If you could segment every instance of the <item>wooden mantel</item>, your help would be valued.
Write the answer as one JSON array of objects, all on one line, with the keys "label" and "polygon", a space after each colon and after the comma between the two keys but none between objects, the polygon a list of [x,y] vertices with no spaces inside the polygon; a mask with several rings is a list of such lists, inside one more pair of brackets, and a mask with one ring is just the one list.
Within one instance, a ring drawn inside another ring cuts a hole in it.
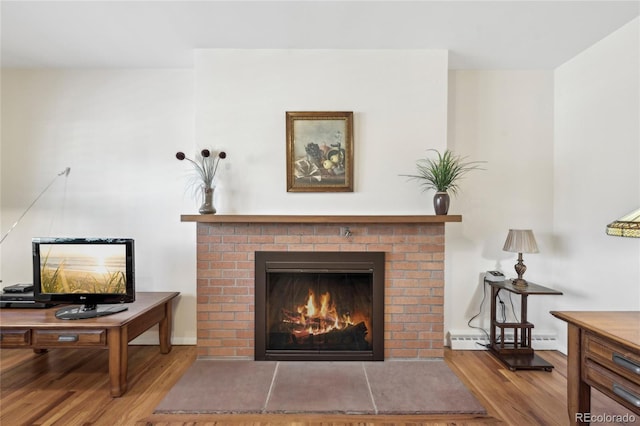
[{"label": "wooden mantel", "polygon": [[421,224],[451,222],[462,222],[462,215],[225,215],[207,214],[205,215],[181,215],[181,222],[216,223],[309,223],[314,224],[337,223],[365,224],[369,223],[384,224],[399,224],[403,223],[408,224]]}]

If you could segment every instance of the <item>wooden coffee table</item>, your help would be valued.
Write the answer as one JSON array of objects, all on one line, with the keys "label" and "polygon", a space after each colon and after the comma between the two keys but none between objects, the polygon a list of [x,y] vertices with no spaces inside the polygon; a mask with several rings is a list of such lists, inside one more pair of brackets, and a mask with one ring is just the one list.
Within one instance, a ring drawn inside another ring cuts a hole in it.
[{"label": "wooden coffee table", "polygon": [[159,324],[159,340],[161,353],[165,354],[171,351],[171,332],[172,300],[180,294],[177,292],[138,292],[136,296],[136,301],[127,305],[126,311],[103,317],[77,320],[60,320],[55,317],[56,307],[45,309],[13,308],[0,308],[0,348],[30,348],[39,353],[51,348],[66,348],[89,349],[103,348],[109,350],[109,363],[110,389],[112,397],[120,397],[127,389],[128,347],[129,342],[156,324]]}]

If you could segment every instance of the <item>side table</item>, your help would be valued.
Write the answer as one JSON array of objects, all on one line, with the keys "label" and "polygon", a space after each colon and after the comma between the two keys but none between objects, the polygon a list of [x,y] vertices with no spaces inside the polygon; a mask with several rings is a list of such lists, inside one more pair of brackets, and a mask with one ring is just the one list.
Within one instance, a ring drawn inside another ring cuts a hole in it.
[{"label": "side table", "polygon": [[[512,371],[520,369],[552,371],[553,365],[549,363],[534,353],[531,342],[532,332],[534,325],[527,320],[527,304],[529,295],[562,295],[561,292],[536,284],[529,282],[527,286],[514,286],[511,280],[498,282],[485,281],[491,286],[491,322],[489,350]],[[497,299],[501,290],[519,295],[521,300],[520,322],[498,322],[496,317]],[[513,331],[513,341],[505,342],[505,331]]]}]

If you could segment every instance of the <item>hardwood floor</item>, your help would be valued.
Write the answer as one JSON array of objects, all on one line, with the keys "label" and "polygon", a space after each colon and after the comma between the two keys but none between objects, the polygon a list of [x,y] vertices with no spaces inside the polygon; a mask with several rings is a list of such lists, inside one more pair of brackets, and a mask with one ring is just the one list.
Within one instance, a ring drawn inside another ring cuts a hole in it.
[{"label": "hardwood floor", "polygon": [[[503,424],[514,425],[565,425],[569,423],[566,408],[566,357],[559,353],[551,351],[538,352],[556,367],[552,372],[521,371],[511,372],[485,351],[445,351],[446,362],[487,409],[487,416],[371,416],[281,415],[190,415],[186,414],[154,415],[153,410],[197,356],[195,346],[174,346],[170,354],[162,355],[156,346],[129,346],[129,389],[122,398],[110,398],[108,383],[108,351],[57,349],[38,355],[29,350],[7,349],[0,350],[0,425],[91,425],[154,426],[257,425],[479,425]],[[593,413],[622,414],[628,413],[627,409],[594,392],[592,399]]]}]

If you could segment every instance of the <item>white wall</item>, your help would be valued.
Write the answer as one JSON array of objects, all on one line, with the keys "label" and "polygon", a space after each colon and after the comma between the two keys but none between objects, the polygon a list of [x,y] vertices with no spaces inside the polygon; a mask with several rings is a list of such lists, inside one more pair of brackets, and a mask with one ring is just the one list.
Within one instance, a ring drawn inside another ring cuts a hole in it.
[{"label": "white wall", "polygon": [[[560,67],[555,71],[555,119],[554,232],[555,260],[553,280],[566,294],[553,305],[560,310],[640,310],[640,239],[612,237],[605,234],[605,225],[640,207],[640,19],[636,19]],[[558,328],[566,336],[566,326],[563,322]]]},{"label": "white wall", "polygon": [[[179,214],[194,209],[195,203],[185,195],[185,165],[175,160],[175,151],[193,149],[193,70],[2,70],[2,139],[1,143],[2,213],[0,230],[5,233],[44,188],[55,178],[53,185],[2,243],[2,285],[32,281],[31,252],[31,237],[56,236],[90,236],[133,237],[136,242],[136,286],[139,291],[180,291],[182,295],[175,308],[174,339],[176,343],[195,343],[195,233],[191,225],[180,223]],[[72,168],[68,178],[55,176],[66,167]],[[140,340],[157,341],[157,334],[149,333]]]},{"label": "white wall", "polygon": [[[430,196],[421,196],[418,184],[398,175],[415,172],[415,159],[426,155],[427,148],[443,149],[446,145],[447,97],[447,51],[397,50],[213,50],[196,51],[196,140],[201,146],[209,143],[226,150],[228,156],[219,180],[216,205],[220,213],[260,214],[386,214],[401,213],[434,214]],[[286,193],[286,168],[285,111],[354,111],[354,193]]]},{"label": "white wall", "polygon": [[[538,284],[552,286],[550,269],[553,256],[552,229],[553,179],[553,75],[551,71],[449,71],[449,148],[469,158],[487,161],[484,171],[476,171],[463,181],[462,192],[453,201],[455,208],[463,213],[463,222],[458,226],[448,226],[446,235],[447,282],[445,288],[445,329],[455,333],[483,335],[479,331],[468,329],[467,322],[482,309],[482,314],[471,324],[489,330],[489,295],[482,304],[485,290],[482,273],[488,270],[501,270],[508,278],[515,277],[514,265],[518,254],[501,251],[509,229],[533,229],[541,253],[524,255],[524,263],[528,267],[525,278]],[[536,296],[529,299],[528,319],[536,325],[536,333],[547,332],[552,328],[547,306],[549,296]],[[514,306],[519,313],[519,297],[513,296]]]}]

